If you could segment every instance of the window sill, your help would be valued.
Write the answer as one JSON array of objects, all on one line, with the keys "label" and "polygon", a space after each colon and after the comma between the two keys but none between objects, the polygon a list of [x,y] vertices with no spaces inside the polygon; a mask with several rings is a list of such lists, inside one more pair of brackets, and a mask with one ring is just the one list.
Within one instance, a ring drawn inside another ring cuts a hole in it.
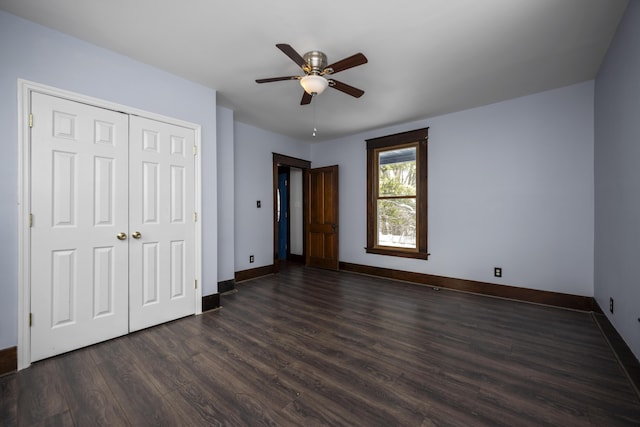
[{"label": "window sill", "polygon": [[381,255],[394,256],[408,258],[428,260],[430,254],[425,252],[418,252],[402,250],[396,250],[384,248],[371,248],[365,247],[366,252],[369,253]]}]

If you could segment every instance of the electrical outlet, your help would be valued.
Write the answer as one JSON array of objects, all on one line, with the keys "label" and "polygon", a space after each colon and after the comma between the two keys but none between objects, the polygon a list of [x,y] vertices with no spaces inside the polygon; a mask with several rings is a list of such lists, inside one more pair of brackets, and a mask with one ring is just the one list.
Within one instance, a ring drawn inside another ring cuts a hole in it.
[{"label": "electrical outlet", "polygon": [[609,307],[610,312],[613,314],[614,312],[614,300],[611,296],[610,298]]},{"label": "electrical outlet", "polygon": [[494,267],[494,276],[497,277],[502,277],[502,268],[500,267]]},{"label": "electrical outlet", "polygon": [[254,255],[250,255],[249,259],[250,263],[253,263],[254,261]]}]

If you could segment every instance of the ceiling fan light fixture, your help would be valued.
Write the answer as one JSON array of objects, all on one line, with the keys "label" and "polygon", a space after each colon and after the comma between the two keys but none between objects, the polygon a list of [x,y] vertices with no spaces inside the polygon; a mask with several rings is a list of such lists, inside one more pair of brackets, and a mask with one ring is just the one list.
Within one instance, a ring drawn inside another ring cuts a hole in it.
[{"label": "ceiling fan light fixture", "polygon": [[300,83],[303,88],[308,94],[313,95],[318,95],[322,93],[327,87],[328,83],[327,79],[321,76],[312,74],[313,75],[308,75],[300,79]]}]

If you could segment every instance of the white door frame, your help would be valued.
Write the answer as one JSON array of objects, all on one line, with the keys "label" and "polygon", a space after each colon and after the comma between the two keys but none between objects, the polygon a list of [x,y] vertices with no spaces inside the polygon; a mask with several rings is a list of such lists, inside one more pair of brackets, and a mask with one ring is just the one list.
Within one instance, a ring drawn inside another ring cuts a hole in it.
[{"label": "white door frame", "polygon": [[[195,277],[198,283],[202,284],[202,244],[201,207],[201,126],[196,124],[176,119],[64,90],[21,79],[18,79],[18,175],[18,219],[19,231],[18,246],[19,264],[18,268],[19,292],[18,321],[18,346],[17,353],[18,371],[30,366],[30,327],[29,322],[31,286],[30,277],[31,266],[30,259],[31,248],[30,243],[30,188],[31,164],[29,115],[31,110],[30,95],[33,91],[128,114],[146,118],[192,129],[195,133],[196,154],[195,159],[195,202],[194,211],[197,215],[195,235]],[[202,314],[202,285],[196,287],[195,304],[195,314]]]}]

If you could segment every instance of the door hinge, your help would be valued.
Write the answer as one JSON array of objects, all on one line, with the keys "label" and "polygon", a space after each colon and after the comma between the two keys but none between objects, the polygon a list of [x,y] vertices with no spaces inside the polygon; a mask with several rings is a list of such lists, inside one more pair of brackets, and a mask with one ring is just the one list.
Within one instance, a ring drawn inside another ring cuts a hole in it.
[{"label": "door hinge", "polygon": [[31,228],[33,225],[33,214],[30,213],[29,216],[29,227]]},{"label": "door hinge", "polygon": [[193,145],[193,152],[194,156],[197,155],[197,146],[195,145]]},{"label": "door hinge", "polygon": [[197,289],[197,279],[195,279],[194,282],[194,288]]},{"label": "door hinge", "polygon": [[31,327],[33,323],[33,314],[31,313],[29,313],[29,326]]},{"label": "door hinge", "polygon": [[196,212],[194,212],[194,222],[197,222],[198,220],[198,213]]},{"label": "door hinge", "polygon": [[31,112],[29,115],[29,127],[32,128],[33,126],[33,115]]}]

